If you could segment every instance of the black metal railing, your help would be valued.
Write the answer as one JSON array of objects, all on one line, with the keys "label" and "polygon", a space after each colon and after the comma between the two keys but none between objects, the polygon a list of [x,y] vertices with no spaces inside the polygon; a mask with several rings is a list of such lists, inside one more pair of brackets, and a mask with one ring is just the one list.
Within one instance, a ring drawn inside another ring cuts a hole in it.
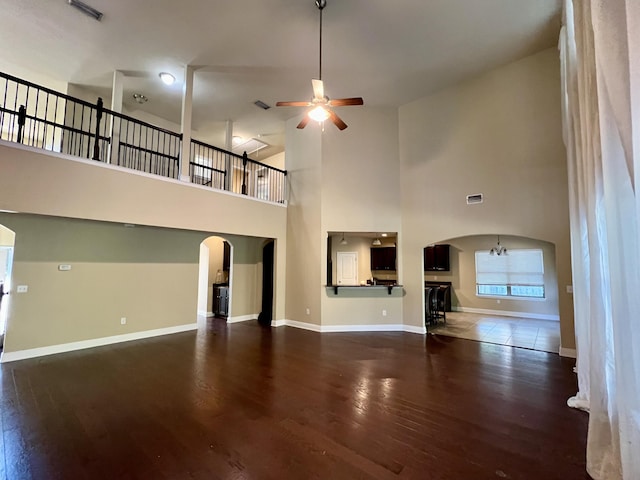
[{"label": "black metal railing", "polygon": [[192,139],[191,146],[190,174],[192,183],[210,186],[268,201],[279,203],[284,203],[286,198],[286,171],[249,159],[246,153],[242,156],[226,150]]},{"label": "black metal railing", "polygon": [[103,109],[104,115],[103,123],[105,131],[110,132],[110,151],[103,155],[102,161],[127,168],[175,179],[180,178],[180,157],[182,141],[182,135],[147,123],[123,114]]},{"label": "black metal railing", "polygon": [[[63,153],[175,179],[180,177],[180,160],[182,145],[182,135],[105,108],[101,98],[94,104],[0,72],[0,139],[51,151]],[[231,191],[273,202],[284,203],[286,198],[286,171],[275,168],[236,154],[196,140],[191,140],[189,164],[190,182],[216,189]]]}]

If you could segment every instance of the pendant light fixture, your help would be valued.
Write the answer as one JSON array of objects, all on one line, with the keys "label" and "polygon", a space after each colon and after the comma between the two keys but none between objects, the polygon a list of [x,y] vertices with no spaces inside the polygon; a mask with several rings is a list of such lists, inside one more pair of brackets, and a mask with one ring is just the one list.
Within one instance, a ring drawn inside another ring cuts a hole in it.
[{"label": "pendant light fixture", "polygon": [[342,238],[340,242],[340,245],[347,245],[348,243],[344,236],[344,231],[342,234]]},{"label": "pendant light fixture", "polygon": [[507,249],[500,244],[500,238],[498,235],[498,238],[497,245],[490,250],[490,255],[496,255],[500,256],[503,255],[507,255]]}]

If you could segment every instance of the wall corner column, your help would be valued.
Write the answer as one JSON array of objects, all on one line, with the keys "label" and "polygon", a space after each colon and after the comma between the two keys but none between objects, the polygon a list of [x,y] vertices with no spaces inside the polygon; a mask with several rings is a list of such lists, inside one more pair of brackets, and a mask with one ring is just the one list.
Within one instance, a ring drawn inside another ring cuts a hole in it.
[{"label": "wall corner column", "polygon": [[182,102],[182,110],[181,127],[182,139],[180,159],[180,181],[190,182],[190,157],[191,143],[192,121],[193,82],[195,67],[191,65],[186,65],[184,72],[184,84]]}]

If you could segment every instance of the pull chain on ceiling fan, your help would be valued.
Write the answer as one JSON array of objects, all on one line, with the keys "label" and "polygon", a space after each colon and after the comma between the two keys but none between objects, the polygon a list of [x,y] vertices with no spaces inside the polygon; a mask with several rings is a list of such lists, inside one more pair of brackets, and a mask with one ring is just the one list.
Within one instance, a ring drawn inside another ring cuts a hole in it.
[{"label": "pull chain on ceiling fan", "polygon": [[324,87],[322,79],[322,18],[323,10],[326,6],[326,0],[315,0],[315,4],[319,10],[320,17],[319,22],[319,72],[318,79],[312,79],[312,85],[314,96],[310,102],[296,101],[277,102],[275,106],[295,106],[310,107],[310,109],[297,126],[297,128],[302,129],[307,125],[310,120],[314,120],[320,122],[330,119],[340,131],[348,127],[345,122],[332,110],[332,107],[359,105],[364,105],[362,97],[338,99],[329,99],[324,92]]}]

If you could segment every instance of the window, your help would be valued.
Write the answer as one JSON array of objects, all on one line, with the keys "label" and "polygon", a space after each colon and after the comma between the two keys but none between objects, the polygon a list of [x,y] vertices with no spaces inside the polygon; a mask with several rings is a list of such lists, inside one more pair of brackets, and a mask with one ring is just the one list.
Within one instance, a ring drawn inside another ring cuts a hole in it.
[{"label": "window", "polygon": [[475,251],[476,265],[476,288],[478,296],[504,296],[530,298],[545,298],[543,254],[541,249],[520,249],[516,250],[510,249],[507,255],[490,255],[489,251]]}]

